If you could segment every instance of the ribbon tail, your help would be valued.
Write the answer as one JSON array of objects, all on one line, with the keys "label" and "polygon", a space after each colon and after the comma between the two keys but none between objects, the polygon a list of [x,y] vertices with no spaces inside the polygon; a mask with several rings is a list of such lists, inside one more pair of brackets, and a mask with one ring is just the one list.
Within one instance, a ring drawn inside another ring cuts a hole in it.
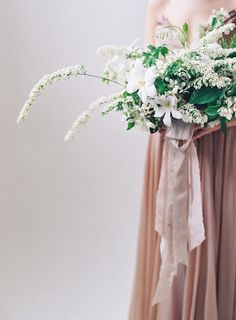
[{"label": "ribbon tail", "polygon": [[189,184],[190,186],[189,209],[188,225],[189,229],[189,238],[188,242],[190,251],[200,245],[205,239],[205,231],[203,219],[202,199],[201,192],[201,184],[200,173],[199,162],[196,148],[194,143],[191,142],[189,153],[190,153],[190,157],[189,176],[190,180]]},{"label": "ribbon tail", "polygon": [[171,287],[174,271],[175,273],[175,267],[173,258],[172,241],[172,230],[168,226],[172,225],[172,217],[170,208],[171,200],[171,194],[169,188],[169,183],[172,178],[171,169],[167,164],[169,160],[172,156],[169,146],[168,141],[165,140],[163,147],[163,157],[162,161],[163,165],[161,172],[160,181],[158,190],[156,198],[156,210],[159,214],[156,214],[155,229],[161,236],[160,248],[161,260],[161,265],[159,279],[155,293],[153,298],[152,305],[153,305],[165,299]]},{"label": "ribbon tail", "polygon": [[188,265],[189,250],[191,250],[200,244],[205,238],[205,233],[203,219],[201,196],[200,174],[198,158],[196,148],[192,139],[193,131],[191,127],[180,127],[184,124],[180,124],[171,129],[173,131],[167,132],[163,148],[163,154],[161,174],[156,200],[156,212],[155,229],[161,236],[160,250],[161,260],[161,264],[159,278],[152,301],[152,305],[161,302],[169,295],[174,276],[177,274],[178,264],[180,263]]}]

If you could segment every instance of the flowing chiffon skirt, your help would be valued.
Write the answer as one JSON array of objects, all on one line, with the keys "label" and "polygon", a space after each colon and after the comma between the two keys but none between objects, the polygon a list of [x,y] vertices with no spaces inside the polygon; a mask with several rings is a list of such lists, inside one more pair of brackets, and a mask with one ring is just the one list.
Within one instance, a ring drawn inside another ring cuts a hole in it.
[{"label": "flowing chiffon skirt", "polygon": [[162,158],[163,142],[159,133],[149,134],[145,166],[143,186],[143,193],[136,263],[136,267],[129,313],[129,320],[236,320],[236,127],[230,127],[226,136],[219,130],[202,137],[195,142],[199,159],[202,189],[203,213],[206,236],[206,240],[198,247],[190,252],[188,268],[180,263],[177,275],[174,279],[171,293],[166,300],[152,307],[151,302],[158,279],[160,267],[160,235],[154,230],[156,194],[159,182]]}]

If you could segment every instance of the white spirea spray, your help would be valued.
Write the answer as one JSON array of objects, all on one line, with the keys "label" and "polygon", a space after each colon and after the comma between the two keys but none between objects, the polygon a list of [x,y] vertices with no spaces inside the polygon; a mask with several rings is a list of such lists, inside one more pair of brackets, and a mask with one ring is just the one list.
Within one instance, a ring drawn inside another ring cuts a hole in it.
[{"label": "white spirea spray", "polygon": [[37,98],[46,88],[49,84],[52,84],[61,80],[71,79],[69,78],[74,77],[75,77],[79,75],[86,75],[87,71],[83,65],[76,65],[74,66],[70,66],[59,70],[51,74],[47,74],[42,77],[36,84],[31,91],[28,98],[21,111],[17,119],[17,124],[19,124],[23,121],[25,120],[31,110],[33,105],[35,102]]},{"label": "white spirea spray", "polygon": [[103,97],[98,99],[91,104],[88,108],[87,110],[83,111],[81,115],[78,116],[78,117],[72,125],[71,129],[69,130],[65,136],[64,140],[67,142],[68,142],[74,139],[75,135],[79,132],[80,128],[84,126],[89,120],[91,117],[92,113],[100,107],[105,104],[108,104],[116,100],[121,96],[122,92],[117,94],[113,94],[107,97]]},{"label": "white spirea spray", "polygon": [[236,28],[234,23],[228,23],[208,33],[203,37],[202,37],[198,43],[198,47],[207,46],[207,45],[216,43],[221,39],[222,39],[224,35],[227,35]]},{"label": "white spirea spray", "polygon": [[[98,48],[97,52],[106,58],[105,67],[102,76],[87,73],[83,65],[77,65],[61,69],[51,74],[46,75],[35,85],[17,119],[17,123],[21,123],[26,118],[37,98],[49,84],[81,75],[87,76],[99,79],[106,83],[112,83],[122,87],[122,92],[98,99],[90,105],[88,109],[82,112],[74,122],[65,137],[65,141],[71,141],[82,127],[90,120],[92,113],[100,107],[104,106],[101,115],[105,115],[113,111],[120,111],[122,119],[126,124],[128,130],[139,127],[153,133],[171,123],[171,118],[176,117],[184,122],[196,124],[206,127],[212,122],[216,123],[220,119],[221,125],[236,117],[236,33],[231,32],[236,28],[234,23],[225,23],[226,12],[222,10],[213,13],[203,34],[197,41],[190,46],[189,42],[188,25],[184,24],[182,28],[172,26],[161,28],[156,36],[162,39],[159,46],[150,46],[146,49],[135,48],[135,43],[126,47],[112,45]],[[167,40],[179,40],[181,47],[174,42]],[[177,97],[173,103],[168,102],[170,98]]]},{"label": "white spirea spray", "polygon": [[121,47],[113,45],[105,45],[107,46],[102,46],[97,49],[96,53],[108,59],[116,55],[120,57],[125,57],[132,52],[132,49],[130,49],[127,47]]}]

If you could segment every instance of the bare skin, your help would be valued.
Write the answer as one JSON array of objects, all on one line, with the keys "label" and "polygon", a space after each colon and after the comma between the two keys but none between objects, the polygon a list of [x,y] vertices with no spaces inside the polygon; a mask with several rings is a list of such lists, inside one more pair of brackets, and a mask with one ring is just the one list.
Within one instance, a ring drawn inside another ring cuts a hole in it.
[{"label": "bare skin", "polygon": [[[212,9],[218,9],[223,8],[229,11],[236,8],[236,1],[234,0],[175,0],[149,0],[147,12],[146,27],[146,40],[145,45],[152,44],[157,44],[156,40],[153,35],[158,19],[164,16],[174,25],[183,25],[183,23],[187,22],[189,26],[190,30],[190,40],[193,40],[197,30],[200,22],[206,20],[211,13]],[[193,140],[195,140],[205,135],[220,129],[220,125],[217,125],[212,128],[202,128],[196,124],[194,133]],[[236,126],[236,118],[227,123],[228,127]],[[162,129],[160,132],[164,138],[165,133],[165,129]]]}]

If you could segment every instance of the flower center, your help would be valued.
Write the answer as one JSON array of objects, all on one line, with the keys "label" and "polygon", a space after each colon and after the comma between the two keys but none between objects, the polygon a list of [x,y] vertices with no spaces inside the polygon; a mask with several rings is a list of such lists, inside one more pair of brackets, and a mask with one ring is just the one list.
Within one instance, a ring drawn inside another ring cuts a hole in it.
[{"label": "flower center", "polygon": [[162,107],[166,109],[170,109],[170,102],[167,100],[166,99],[163,103]]},{"label": "flower center", "polygon": [[138,83],[140,87],[144,87],[145,85],[145,81],[142,79],[140,79]]}]

